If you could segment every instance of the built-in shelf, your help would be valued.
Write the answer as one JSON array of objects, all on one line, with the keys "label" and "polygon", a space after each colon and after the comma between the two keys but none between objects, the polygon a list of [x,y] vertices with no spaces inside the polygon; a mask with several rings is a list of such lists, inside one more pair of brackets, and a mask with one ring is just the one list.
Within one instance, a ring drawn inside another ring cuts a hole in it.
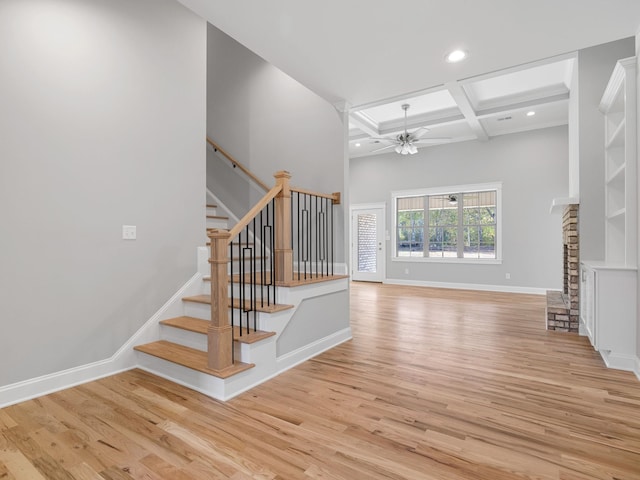
[{"label": "built-in shelf", "polygon": [[608,137],[608,140],[605,146],[606,149],[624,146],[625,142],[625,127],[626,123],[624,118],[610,134]]},{"label": "built-in shelf", "polygon": [[614,211],[607,215],[607,219],[610,220],[619,220],[624,219],[625,213],[626,213],[626,209],[625,208],[621,208],[619,209]]},{"label": "built-in shelf", "polygon": [[636,150],[637,124],[636,101],[636,57],[631,57],[617,62],[602,98],[599,107],[604,116],[605,144],[604,150],[605,176],[605,261],[612,264],[619,264],[635,267],[637,263],[637,165]]},{"label": "built-in shelf", "polygon": [[612,172],[611,172],[609,177],[607,180],[607,184],[610,184],[615,183],[619,181],[624,181],[625,168],[625,164],[623,164],[619,166]]}]

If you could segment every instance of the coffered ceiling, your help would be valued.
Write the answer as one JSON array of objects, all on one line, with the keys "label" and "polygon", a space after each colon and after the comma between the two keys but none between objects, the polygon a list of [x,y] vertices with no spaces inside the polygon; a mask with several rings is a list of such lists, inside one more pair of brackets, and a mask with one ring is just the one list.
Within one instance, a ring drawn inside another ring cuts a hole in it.
[{"label": "coffered ceiling", "polygon": [[429,131],[421,137],[425,139],[438,139],[424,146],[470,140],[485,141],[494,136],[559,125],[568,124],[568,102],[574,63],[574,55],[565,55],[538,62],[459,81],[452,81],[443,86],[356,108],[351,110],[349,126],[349,151],[351,157],[389,152],[388,144],[379,138],[393,138],[404,131],[404,115],[403,104],[409,104],[406,129],[410,132],[426,127]]}]

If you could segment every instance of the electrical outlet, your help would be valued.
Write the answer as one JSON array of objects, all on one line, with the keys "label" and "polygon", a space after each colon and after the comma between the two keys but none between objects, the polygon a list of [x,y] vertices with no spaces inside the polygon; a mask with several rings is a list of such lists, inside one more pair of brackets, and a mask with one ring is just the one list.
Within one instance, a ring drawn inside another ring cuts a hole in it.
[{"label": "electrical outlet", "polygon": [[122,238],[126,240],[136,240],[137,237],[136,226],[127,225],[123,225],[122,228]]},{"label": "electrical outlet", "polygon": [[506,279],[510,279],[511,277],[510,273],[506,273],[505,276]]}]

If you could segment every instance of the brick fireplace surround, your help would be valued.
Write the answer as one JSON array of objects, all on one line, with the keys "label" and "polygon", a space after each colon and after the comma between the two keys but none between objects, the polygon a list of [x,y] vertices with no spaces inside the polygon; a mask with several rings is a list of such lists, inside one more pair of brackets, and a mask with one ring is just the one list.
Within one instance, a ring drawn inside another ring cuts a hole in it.
[{"label": "brick fireplace surround", "polygon": [[564,267],[564,276],[563,291],[547,291],[547,306],[546,313],[547,329],[564,332],[578,332],[579,320],[579,249],[578,226],[578,204],[573,204],[565,207],[563,214],[563,221],[562,228],[564,253],[563,257]]}]

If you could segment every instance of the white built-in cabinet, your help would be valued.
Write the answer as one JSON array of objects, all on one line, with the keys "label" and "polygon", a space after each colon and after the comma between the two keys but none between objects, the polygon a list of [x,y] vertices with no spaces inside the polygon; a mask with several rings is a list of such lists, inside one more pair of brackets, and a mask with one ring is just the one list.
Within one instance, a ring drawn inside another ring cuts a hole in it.
[{"label": "white built-in cabinet", "polygon": [[598,350],[608,367],[626,370],[633,370],[635,361],[636,323],[636,287],[637,275],[635,267],[613,266],[603,262],[582,262],[581,267],[580,301],[581,305],[581,322],[594,348]]},{"label": "white built-in cabinet", "polygon": [[637,273],[637,167],[636,144],[637,128],[636,115],[636,56],[618,61],[603,95],[599,108],[604,115],[605,142],[604,149],[605,181],[605,262],[581,261],[580,308],[581,331],[587,334],[594,348],[599,351],[608,367],[633,370],[635,362]]}]

